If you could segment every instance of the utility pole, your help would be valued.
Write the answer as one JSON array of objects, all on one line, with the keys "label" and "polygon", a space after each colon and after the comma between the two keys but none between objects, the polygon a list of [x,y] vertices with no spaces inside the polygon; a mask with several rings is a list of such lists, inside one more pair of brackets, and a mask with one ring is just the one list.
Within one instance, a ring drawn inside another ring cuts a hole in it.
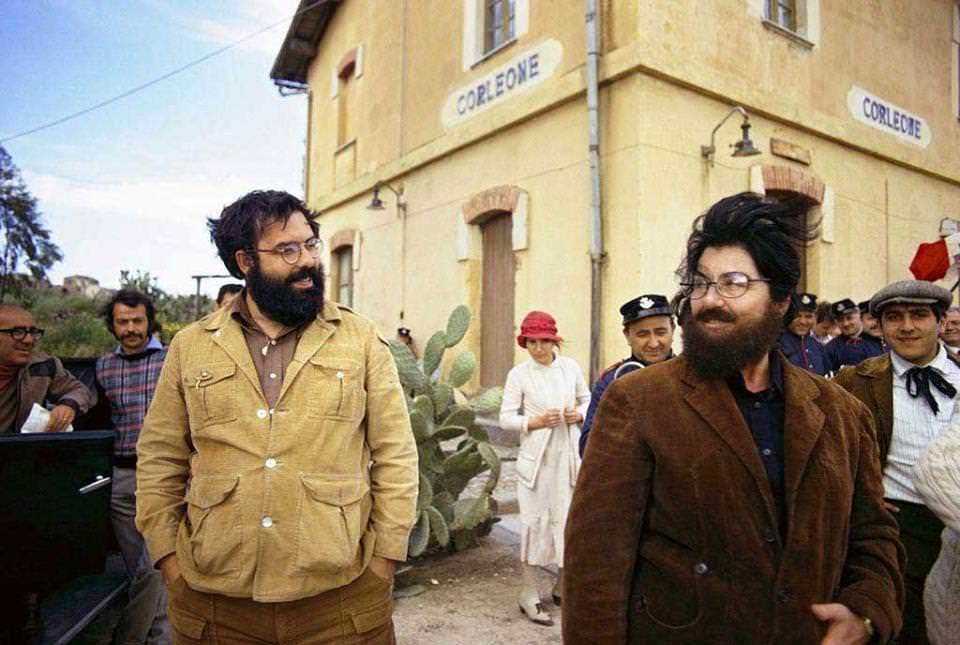
[{"label": "utility pole", "polygon": [[226,275],[194,275],[190,277],[196,281],[195,308],[195,319],[199,319],[201,316],[201,307],[200,303],[201,293],[201,283],[203,279],[230,279],[234,276]]}]

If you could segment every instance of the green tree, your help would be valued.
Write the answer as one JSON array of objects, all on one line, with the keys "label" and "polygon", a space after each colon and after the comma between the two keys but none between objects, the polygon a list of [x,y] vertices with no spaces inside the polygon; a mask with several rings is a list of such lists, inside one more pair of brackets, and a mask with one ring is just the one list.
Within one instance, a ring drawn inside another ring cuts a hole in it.
[{"label": "green tree", "polygon": [[62,250],[50,240],[50,232],[43,224],[41,214],[37,208],[37,201],[30,193],[10,155],[0,145],[0,246],[0,303],[10,290],[18,290],[24,286],[17,273],[22,266],[28,270],[34,281],[38,282],[47,278],[47,270],[63,258]]}]

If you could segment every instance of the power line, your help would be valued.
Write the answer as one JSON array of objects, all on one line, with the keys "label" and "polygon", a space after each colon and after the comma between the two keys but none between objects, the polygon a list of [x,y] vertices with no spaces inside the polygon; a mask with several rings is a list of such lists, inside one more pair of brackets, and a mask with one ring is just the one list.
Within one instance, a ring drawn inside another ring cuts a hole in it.
[{"label": "power line", "polygon": [[102,108],[138,93],[150,87],[207,61],[259,35],[291,20],[299,15],[330,0],[317,0],[293,14],[217,49],[158,77],[96,104],[57,119],[7,137],[0,140],[1,144],[56,126]]}]

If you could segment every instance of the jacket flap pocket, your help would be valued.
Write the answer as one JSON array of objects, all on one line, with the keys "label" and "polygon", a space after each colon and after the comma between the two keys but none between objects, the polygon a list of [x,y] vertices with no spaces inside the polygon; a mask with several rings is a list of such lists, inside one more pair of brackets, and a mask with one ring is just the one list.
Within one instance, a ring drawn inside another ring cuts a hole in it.
[{"label": "jacket flap pocket", "polygon": [[315,355],[308,360],[311,364],[319,367],[346,372],[355,372],[359,371],[361,366],[360,362],[352,359],[341,357],[331,357],[320,355]]},{"label": "jacket flap pocket", "polygon": [[189,490],[185,500],[194,505],[204,509],[211,508],[223,502],[237,486],[239,481],[239,476],[228,477],[203,477],[195,478],[191,481]]},{"label": "jacket flap pocket", "polygon": [[206,387],[233,376],[236,372],[236,364],[232,362],[220,362],[192,368],[185,371],[184,379],[185,385],[199,388]]},{"label": "jacket flap pocket", "polygon": [[369,485],[364,479],[346,480],[331,479],[327,477],[311,475],[301,475],[301,480],[306,490],[312,499],[330,505],[343,507],[354,503],[362,499],[369,492]]}]

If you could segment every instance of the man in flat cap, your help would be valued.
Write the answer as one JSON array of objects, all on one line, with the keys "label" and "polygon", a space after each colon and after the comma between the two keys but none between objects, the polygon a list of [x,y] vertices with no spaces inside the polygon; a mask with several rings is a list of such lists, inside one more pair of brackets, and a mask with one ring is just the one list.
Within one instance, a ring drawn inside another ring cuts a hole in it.
[{"label": "man in flat cap", "polygon": [[882,341],[876,337],[864,332],[863,324],[858,306],[850,298],[845,298],[832,304],[834,318],[840,327],[842,334],[828,343],[827,348],[831,370],[837,372],[843,365],[856,365],[868,358],[882,355],[885,351]]},{"label": "man in flat cap", "polygon": [[816,340],[812,334],[812,330],[816,322],[817,296],[811,293],[801,293],[796,296],[797,312],[782,334],[780,340],[780,349],[791,363],[824,377],[831,371],[830,362],[825,346]]},{"label": "man in flat cap", "polygon": [[944,525],[922,502],[915,485],[913,470],[929,443],[949,427],[957,389],[960,385],[960,361],[949,354],[938,340],[939,322],[952,301],[950,291],[926,281],[906,280],[893,283],[877,292],[870,301],[870,312],[880,320],[881,329],[891,353],[866,360],[855,367],[845,367],[835,381],[862,400],[872,412],[876,422],[886,504],[898,520],[901,539],[907,551],[906,591],[907,596],[901,643],[927,643],[923,605],[923,588],[925,579],[940,551],[940,535]]},{"label": "man in flat cap", "polygon": [[624,303],[619,310],[622,316],[623,334],[631,350],[631,355],[627,358],[616,362],[604,371],[594,386],[591,395],[591,401],[581,428],[579,447],[580,455],[584,453],[593,418],[596,412],[603,394],[609,385],[617,378],[631,372],[668,359],[673,356],[672,351],[673,336],[675,327],[670,304],[665,296],[657,294],[646,294]]}]

